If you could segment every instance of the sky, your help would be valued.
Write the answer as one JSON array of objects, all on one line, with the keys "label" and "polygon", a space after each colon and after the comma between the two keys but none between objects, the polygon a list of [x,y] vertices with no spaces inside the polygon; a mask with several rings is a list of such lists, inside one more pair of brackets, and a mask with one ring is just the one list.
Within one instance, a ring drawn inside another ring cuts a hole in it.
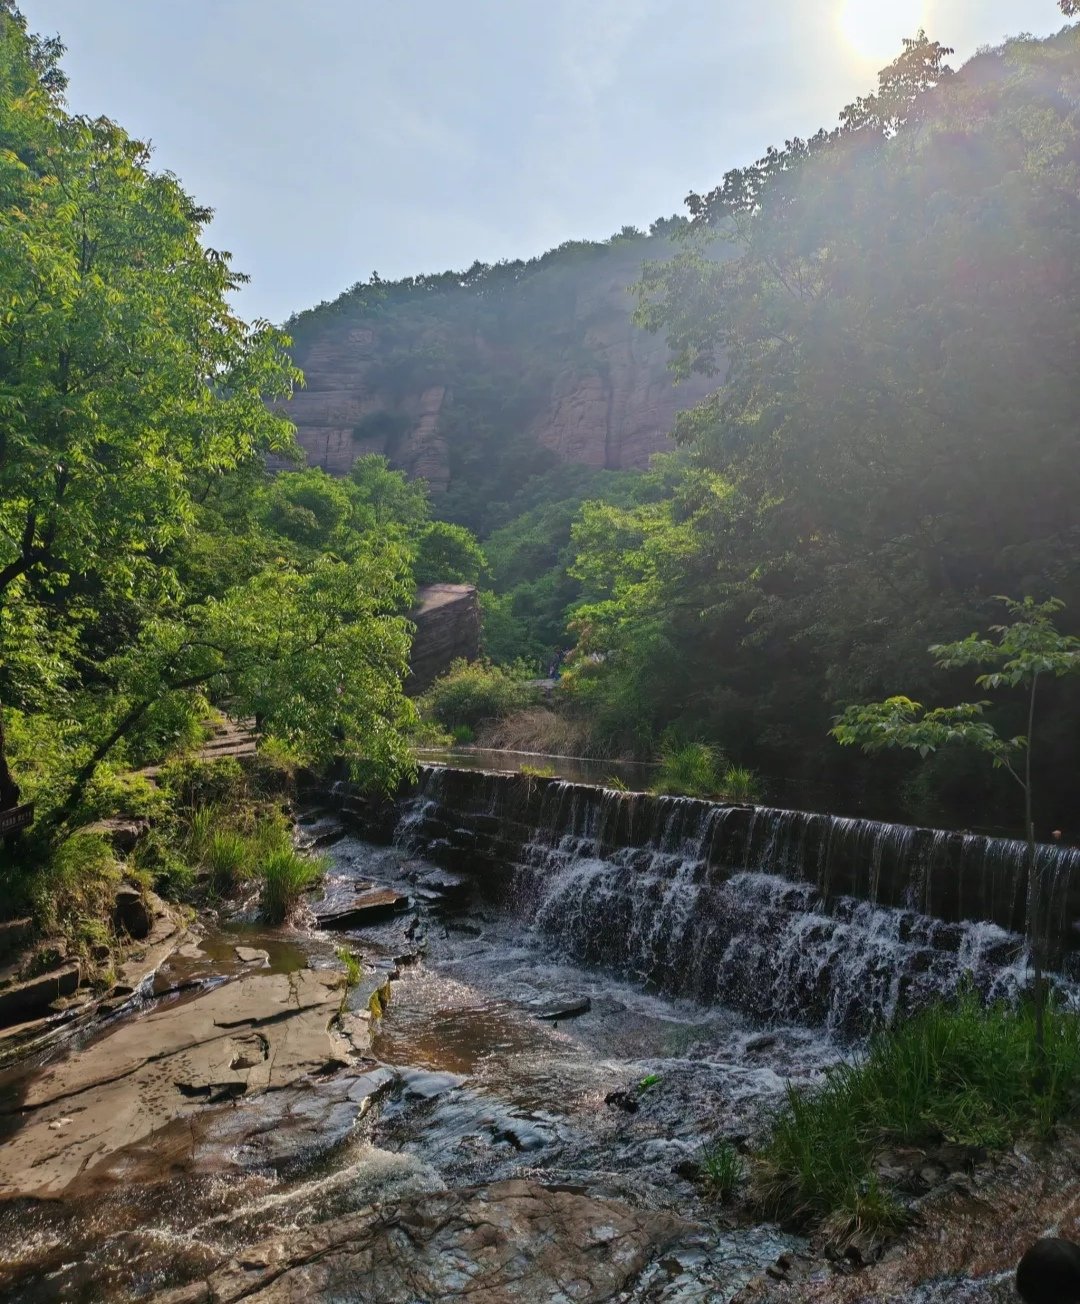
[{"label": "sky", "polygon": [[1050,33],[1064,22],[1053,0],[657,0],[185,0],[19,0],[33,30],[64,39],[71,111],[110,117],[155,148],[156,167],[176,173],[188,191],[217,214],[206,238],[252,278],[238,300],[244,315],[278,322],[377,273],[388,278],[538,254],[569,239],[600,238],[681,210],[687,192],[712,188],[727,169],[750,162],[772,144],[834,124],[840,107],[875,86],[877,72],[919,28],[956,50],[954,63],[1017,32]]}]

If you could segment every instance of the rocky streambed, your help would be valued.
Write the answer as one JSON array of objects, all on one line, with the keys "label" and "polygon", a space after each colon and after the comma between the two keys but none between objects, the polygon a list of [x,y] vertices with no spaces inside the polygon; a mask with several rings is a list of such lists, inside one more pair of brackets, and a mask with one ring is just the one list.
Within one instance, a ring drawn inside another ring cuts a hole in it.
[{"label": "rocky streambed", "polygon": [[[765,1030],[725,1007],[673,1000],[566,961],[513,905],[497,910],[475,897],[470,880],[398,849],[368,846],[323,819],[307,825],[309,840],[333,844],[325,892],[307,925],[265,933],[244,919],[216,921],[170,956],[131,1002],[0,1078],[0,1291],[14,1301],[209,1300],[503,1301],[1005,1300],[1015,1241],[1080,1213],[1080,1190],[1064,1148],[1055,1171],[1020,1154],[992,1171],[954,1176],[929,1197],[940,1212],[872,1269],[830,1264],[802,1240],[710,1201],[700,1179],[709,1141],[722,1136],[739,1145],[752,1138],[789,1082],[812,1082],[842,1051],[813,1029],[780,1023]],[[359,979],[346,986],[342,946],[360,961]]]}]

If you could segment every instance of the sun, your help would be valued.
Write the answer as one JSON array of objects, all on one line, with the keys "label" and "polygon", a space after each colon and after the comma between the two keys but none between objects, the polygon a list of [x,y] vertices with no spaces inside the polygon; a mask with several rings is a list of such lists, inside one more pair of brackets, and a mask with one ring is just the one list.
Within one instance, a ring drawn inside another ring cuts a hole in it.
[{"label": "sun", "polygon": [[919,29],[927,26],[929,0],[838,0],[836,15],[836,26],[842,38],[853,54],[861,60],[874,63],[875,69],[882,66],[900,53],[902,38],[914,36]]}]

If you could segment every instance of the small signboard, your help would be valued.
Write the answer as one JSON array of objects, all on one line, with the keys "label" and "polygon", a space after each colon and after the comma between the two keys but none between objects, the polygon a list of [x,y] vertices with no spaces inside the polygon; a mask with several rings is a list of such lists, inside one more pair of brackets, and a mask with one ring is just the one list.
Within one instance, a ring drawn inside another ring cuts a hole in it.
[{"label": "small signboard", "polygon": [[28,826],[32,823],[34,815],[34,804],[30,802],[0,812],[0,835],[6,835],[22,829]]}]

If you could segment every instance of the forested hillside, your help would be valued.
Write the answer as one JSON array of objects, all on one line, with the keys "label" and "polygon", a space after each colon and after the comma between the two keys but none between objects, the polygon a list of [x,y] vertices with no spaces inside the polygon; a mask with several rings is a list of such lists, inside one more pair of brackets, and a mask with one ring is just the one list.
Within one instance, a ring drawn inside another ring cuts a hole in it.
[{"label": "forested hillside", "polygon": [[[764,773],[779,797],[986,823],[998,783],[961,751],[917,767],[902,759],[873,765],[841,753],[827,737],[832,718],[849,703],[900,691],[931,702],[959,691],[960,679],[935,670],[926,648],[996,619],[995,594],[1065,599],[1064,628],[1080,619],[1077,340],[1080,45],[1074,29],[1046,41],[1017,39],[952,71],[948,50],[920,35],[881,76],[878,89],[841,111],[839,128],[783,145],[688,203],[687,219],[658,222],[650,238],[628,229],[604,245],[570,244],[532,261],[386,284],[376,279],[289,323],[311,388],[293,406],[310,460],[342,470],[356,452],[374,448],[436,485],[438,514],[478,531],[488,556],[487,645],[496,658],[544,661],[574,642],[563,708],[588,720],[591,748],[651,755],[664,737],[706,737]],[[1066,821],[1080,758],[1070,721],[1075,692],[1059,684],[1043,721],[1040,823]],[[637,340],[624,314],[623,285],[638,288]],[[669,425],[680,449],[642,473],[647,454],[664,447]],[[1025,722],[1006,700],[992,717],[1019,734]],[[684,387],[672,389],[656,379],[665,358]]]},{"label": "forested hillside", "polygon": [[505,523],[508,504],[527,478],[570,464],[609,470],[646,467],[650,455],[668,446],[676,412],[703,397],[708,387],[696,376],[679,388],[669,370],[666,346],[633,326],[633,288],[645,259],[663,260],[675,252],[670,236],[686,223],[684,218],[654,222],[650,236],[629,227],[605,242],[569,242],[538,258],[388,282],[376,278],[353,287],[333,303],[298,314],[286,324],[306,383],[287,409],[310,464],[342,475],[360,453],[376,452],[433,486],[444,516],[485,534]]},{"label": "forested hillside", "polygon": [[[572,616],[583,648],[604,658],[579,670],[578,689],[616,735],[648,740],[670,726],[715,738],[771,775],[831,781],[837,794],[869,791],[873,807],[1002,824],[994,779],[963,751],[942,753],[921,766],[839,756],[826,736],[831,719],[846,704],[901,691],[930,704],[970,693],[972,676],[935,670],[926,648],[999,619],[998,594],[1064,599],[1063,629],[1080,628],[1080,393],[1075,380],[1080,328],[1080,38],[1073,28],[1048,41],[1017,39],[951,73],[946,50],[921,37],[882,75],[879,91],[844,109],[839,129],[788,144],[689,202],[691,222],[676,260],[648,269],[641,286],[641,322],[670,340],[681,372],[716,376],[715,395],[679,422],[677,437],[690,462],[671,494],[644,508],[587,507],[575,529],[576,573],[590,597]],[[1035,812],[1043,829],[1074,819],[1079,764],[1075,687],[1049,683],[1035,761],[1043,800]],[[1006,691],[990,715],[1010,734],[1026,734],[1027,718]],[[738,258],[718,263],[711,256],[716,244],[734,242]]]}]

